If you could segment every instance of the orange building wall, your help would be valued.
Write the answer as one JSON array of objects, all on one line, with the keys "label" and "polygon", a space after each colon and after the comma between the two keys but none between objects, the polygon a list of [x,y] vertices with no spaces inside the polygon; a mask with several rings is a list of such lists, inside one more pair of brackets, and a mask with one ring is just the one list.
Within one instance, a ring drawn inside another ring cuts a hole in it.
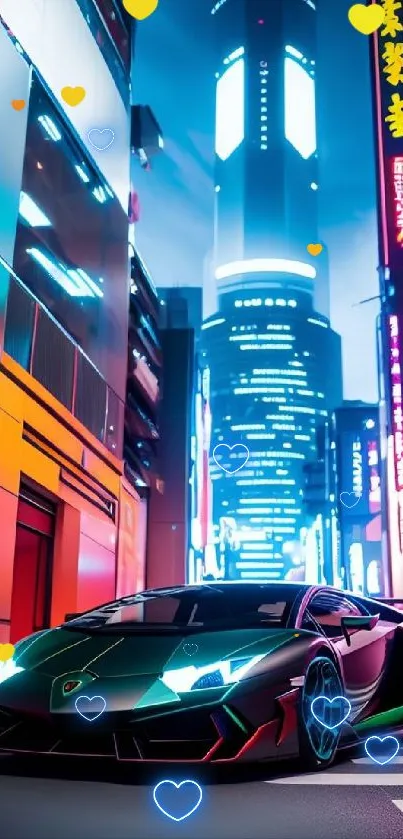
[{"label": "orange building wall", "polygon": [[[118,565],[118,533],[121,497],[127,503],[136,504],[136,493],[122,486],[122,463],[89,433],[55,398],[8,356],[3,352],[0,367],[0,642],[8,641],[11,603],[18,495],[22,475],[48,492],[57,504],[56,527],[54,545],[51,606],[51,624],[55,625],[63,620],[66,612],[81,611],[115,597],[116,581],[120,573]],[[123,543],[119,556],[126,569],[123,588],[139,574],[139,567],[144,557],[139,556],[135,527],[133,533],[122,522],[120,526]],[[115,506],[114,520],[96,506],[96,502]]]}]

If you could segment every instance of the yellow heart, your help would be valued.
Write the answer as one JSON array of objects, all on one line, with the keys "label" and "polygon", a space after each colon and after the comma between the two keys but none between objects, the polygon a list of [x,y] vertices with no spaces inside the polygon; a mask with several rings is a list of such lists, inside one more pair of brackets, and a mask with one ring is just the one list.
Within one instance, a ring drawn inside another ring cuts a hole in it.
[{"label": "yellow heart", "polygon": [[85,97],[86,93],[85,89],[81,86],[73,87],[67,86],[61,89],[61,95],[64,101],[69,105],[73,107],[81,103]]},{"label": "yellow heart", "polygon": [[321,244],[317,243],[311,243],[307,245],[307,250],[311,256],[318,256],[322,251],[323,250],[323,246]]},{"label": "yellow heart", "polygon": [[15,646],[9,643],[5,643],[7,644],[0,644],[0,662],[5,662],[12,658],[15,651]]},{"label": "yellow heart", "polygon": [[385,17],[385,9],[377,4],[373,4],[368,6],[361,4],[355,4],[348,10],[348,18],[353,27],[358,30],[361,34],[368,35],[373,33],[383,24]]},{"label": "yellow heart", "polygon": [[150,16],[157,8],[159,0],[123,0],[123,6],[128,13],[134,18],[138,20],[143,20]]}]

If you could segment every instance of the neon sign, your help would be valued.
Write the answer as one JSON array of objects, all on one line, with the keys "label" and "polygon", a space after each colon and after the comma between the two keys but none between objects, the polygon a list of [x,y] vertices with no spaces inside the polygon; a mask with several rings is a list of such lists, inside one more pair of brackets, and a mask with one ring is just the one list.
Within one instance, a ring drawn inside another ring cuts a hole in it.
[{"label": "neon sign", "polygon": [[394,203],[395,242],[403,249],[403,156],[392,158],[393,197]]},{"label": "neon sign", "polygon": [[389,317],[390,345],[390,369],[392,412],[393,417],[392,422],[394,442],[395,472],[396,486],[397,490],[403,489],[403,422],[402,399],[402,382],[400,358],[400,342],[398,317],[394,315]]},{"label": "neon sign", "polygon": [[357,497],[363,495],[363,462],[361,444],[360,439],[353,442],[352,454],[353,480],[352,478],[353,491]]},{"label": "neon sign", "polygon": [[373,514],[380,512],[381,508],[381,483],[379,467],[379,458],[378,445],[376,440],[369,440],[367,446],[369,474],[369,511]]}]

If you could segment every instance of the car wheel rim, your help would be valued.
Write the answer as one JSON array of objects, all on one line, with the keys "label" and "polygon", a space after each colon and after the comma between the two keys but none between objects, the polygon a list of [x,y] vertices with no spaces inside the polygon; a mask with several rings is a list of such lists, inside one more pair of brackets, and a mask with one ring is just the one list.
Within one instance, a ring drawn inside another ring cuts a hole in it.
[{"label": "car wheel rim", "polygon": [[324,696],[331,700],[343,692],[341,681],[332,662],[325,657],[314,661],[309,667],[305,678],[302,702],[302,710],[304,726],[312,748],[318,761],[327,761],[332,757],[339,737],[339,729],[330,730],[322,725],[314,716],[311,709],[312,703],[318,696]]}]

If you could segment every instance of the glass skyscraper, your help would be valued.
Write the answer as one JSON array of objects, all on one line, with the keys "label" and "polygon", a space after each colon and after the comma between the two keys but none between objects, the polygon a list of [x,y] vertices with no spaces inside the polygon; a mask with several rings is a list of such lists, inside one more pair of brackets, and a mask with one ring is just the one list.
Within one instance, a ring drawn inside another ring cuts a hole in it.
[{"label": "glass skyscraper", "polygon": [[203,336],[211,374],[212,450],[220,443],[245,445],[250,453],[248,462],[235,473],[240,450],[229,453],[232,475],[213,464],[213,514],[221,571],[225,576],[255,579],[279,579],[296,572],[301,575],[299,537],[302,520],[303,463],[316,457],[316,428],[342,400],[340,337],[331,330],[328,319],[314,310],[314,289],[321,280],[316,257],[308,253],[306,245],[317,243],[317,154],[315,108],[315,3],[307,0],[221,0],[211,9],[217,36],[215,273],[218,295],[218,312],[204,323]]}]

